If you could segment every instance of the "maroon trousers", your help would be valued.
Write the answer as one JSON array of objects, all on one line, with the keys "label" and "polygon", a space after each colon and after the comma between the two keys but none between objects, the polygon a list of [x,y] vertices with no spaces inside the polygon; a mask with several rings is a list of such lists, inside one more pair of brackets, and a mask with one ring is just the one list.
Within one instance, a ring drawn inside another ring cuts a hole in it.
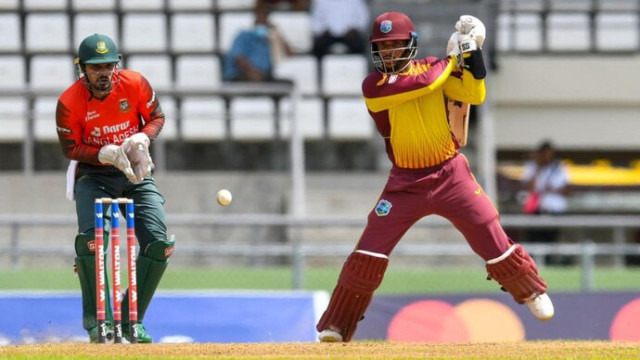
[{"label": "maroon trousers", "polygon": [[449,220],[462,233],[474,252],[486,261],[500,256],[509,248],[511,242],[500,225],[498,211],[477,182],[471,172],[466,157],[460,153],[439,166],[426,169],[402,169],[394,167],[391,171],[389,178],[376,206],[368,216],[368,222],[355,250],[362,250],[389,255],[400,240],[410,227],[423,217],[434,214],[439,215]]}]

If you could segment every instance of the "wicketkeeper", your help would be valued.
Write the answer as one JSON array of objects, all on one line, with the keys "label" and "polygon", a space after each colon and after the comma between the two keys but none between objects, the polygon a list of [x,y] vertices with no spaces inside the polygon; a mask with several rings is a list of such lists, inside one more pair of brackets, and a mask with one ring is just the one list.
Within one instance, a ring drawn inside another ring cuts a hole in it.
[{"label": "wicketkeeper", "polygon": [[[63,154],[71,160],[71,180],[74,184],[70,188],[75,199],[78,225],[78,234],[75,239],[75,266],[82,290],[83,324],[92,342],[97,341],[94,227],[94,199],[99,198],[129,198],[134,200],[136,221],[135,230],[140,250],[137,259],[138,313],[138,343],[151,343],[152,339],[142,324],[142,320],[165,270],[173,250],[174,238],[168,239],[165,221],[164,198],[158,190],[152,176],[153,164],[149,151],[149,144],[159,135],[164,123],[164,115],[154,91],[147,80],[139,73],[119,68],[120,56],[113,40],[105,35],[95,34],[84,39],[80,44],[76,61],[79,79],[59,97],[56,113],[57,131]],[[128,297],[125,291],[122,308],[124,337],[130,339],[128,319]],[[108,309],[106,338],[113,338],[112,313]],[[105,233],[105,252],[108,247],[108,238]]]},{"label": "wicketkeeper", "polygon": [[449,220],[464,236],[473,251],[485,260],[488,276],[499,283],[518,303],[527,305],[535,317],[544,321],[554,316],[554,308],[546,292],[548,288],[539,275],[534,261],[523,247],[509,239],[500,225],[498,212],[471,173],[467,159],[459,153],[459,144],[449,125],[445,105],[445,98],[477,105],[484,101],[486,72],[480,47],[485,37],[485,27],[479,19],[466,15],[461,17],[449,41],[450,55],[442,59],[431,57],[416,60],[418,35],[412,22],[407,15],[397,12],[387,12],[377,17],[373,25],[370,38],[372,59],[377,71],[370,74],[364,81],[362,87],[366,105],[385,143],[387,153],[392,165],[387,183],[374,208],[369,215],[366,227],[354,251],[345,262],[327,308],[317,325],[320,342],[350,341],[386,271],[390,254],[407,230],[420,219],[431,214],[437,214]]}]

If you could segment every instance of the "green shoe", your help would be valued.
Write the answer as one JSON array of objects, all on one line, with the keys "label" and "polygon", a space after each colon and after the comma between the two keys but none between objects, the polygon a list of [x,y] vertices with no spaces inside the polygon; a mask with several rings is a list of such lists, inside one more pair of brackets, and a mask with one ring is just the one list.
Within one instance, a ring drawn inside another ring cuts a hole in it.
[{"label": "green shoe", "polygon": [[[137,342],[140,343],[152,343],[152,339],[151,335],[147,333],[146,328],[141,324],[137,324],[137,329],[138,335]],[[127,324],[123,324],[123,334],[127,341],[131,342],[130,328]]]},{"label": "green shoe", "polygon": [[[98,343],[98,336],[99,328],[100,327],[96,326],[89,330],[88,329],[89,339],[90,343]],[[107,323],[106,325],[105,336],[106,342],[113,342],[114,336],[114,334],[113,325]]]}]

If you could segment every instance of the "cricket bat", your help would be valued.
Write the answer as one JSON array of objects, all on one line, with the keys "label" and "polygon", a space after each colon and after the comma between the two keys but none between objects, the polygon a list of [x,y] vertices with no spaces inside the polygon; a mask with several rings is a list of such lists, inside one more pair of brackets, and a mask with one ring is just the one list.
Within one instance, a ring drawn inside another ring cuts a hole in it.
[{"label": "cricket bat", "polygon": [[460,147],[466,146],[467,142],[469,118],[470,114],[470,104],[448,99],[447,102],[448,119],[451,130],[457,140]]}]

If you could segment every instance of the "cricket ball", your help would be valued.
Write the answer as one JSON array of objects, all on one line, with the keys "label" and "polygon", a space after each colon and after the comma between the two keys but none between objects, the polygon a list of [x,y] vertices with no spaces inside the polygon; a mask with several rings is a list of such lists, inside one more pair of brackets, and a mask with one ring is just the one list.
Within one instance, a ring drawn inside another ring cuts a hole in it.
[{"label": "cricket ball", "polygon": [[216,198],[218,203],[222,206],[226,206],[230,204],[232,200],[232,195],[230,191],[226,189],[222,189],[217,192]]}]

